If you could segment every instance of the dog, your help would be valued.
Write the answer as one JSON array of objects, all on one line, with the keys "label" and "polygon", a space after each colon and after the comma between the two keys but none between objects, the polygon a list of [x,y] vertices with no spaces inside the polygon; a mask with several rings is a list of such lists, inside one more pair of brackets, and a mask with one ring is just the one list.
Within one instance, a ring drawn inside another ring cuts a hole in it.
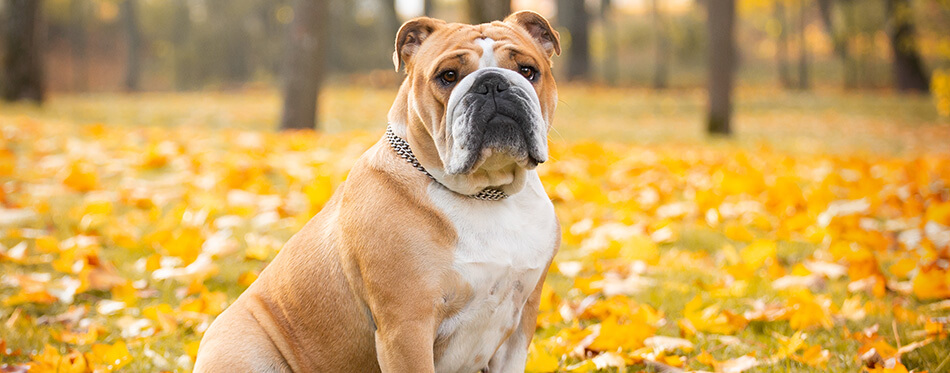
[{"label": "dog", "polygon": [[552,204],[541,184],[535,168],[548,159],[547,136],[558,99],[551,67],[552,56],[560,53],[559,35],[542,15],[523,10],[496,22],[474,25],[451,23],[424,17],[408,20],[397,33],[393,61],[397,70],[404,64],[406,75],[388,117],[387,134],[362,155],[325,207],[291,238],[253,284],[211,324],[200,343],[194,372],[523,372],[536,323],[542,285],[560,242],[560,230]]}]

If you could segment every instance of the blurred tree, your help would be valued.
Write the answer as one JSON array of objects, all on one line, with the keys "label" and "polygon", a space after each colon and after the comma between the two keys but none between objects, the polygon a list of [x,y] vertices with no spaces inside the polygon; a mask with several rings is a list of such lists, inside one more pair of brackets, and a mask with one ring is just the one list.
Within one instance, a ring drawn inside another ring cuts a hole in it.
[{"label": "blurred tree", "polygon": [[847,45],[847,38],[835,22],[833,16],[836,3],[840,3],[846,7],[850,0],[818,0],[819,13],[832,42],[834,51],[845,65],[849,59]]},{"label": "blurred tree", "polygon": [[436,5],[434,0],[424,0],[423,5],[423,14],[428,17],[434,17],[435,11],[435,7]]},{"label": "blurred tree", "polygon": [[589,77],[590,63],[589,21],[584,0],[557,0],[557,7],[558,8],[557,17],[558,21],[562,27],[566,28],[569,39],[569,46],[567,54],[567,70],[566,79],[569,81],[586,79]]},{"label": "blurred tree", "polygon": [[660,8],[660,0],[652,0],[652,15],[655,38],[655,47],[654,51],[655,55],[653,82],[653,89],[666,89],[668,85],[669,47],[669,40],[667,23],[663,17]]},{"label": "blurred tree", "polygon": [[88,8],[88,0],[71,0],[69,4],[69,39],[70,43],[72,64],[73,90],[82,92],[88,90],[88,53],[87,30]]},{"label": "blurred tree", "polygon": [[501,20],[511,13],[511,0],[467,0],[467,12],[470,23],[475,24],[485,23],[497,20]]},{"label": "blurred tree", "polygon": [[617,28],[614,20],[612,4],[611,0],[601,0],[600,11],[605,46],[604,65],[604,77],[608,85],[616,85],[618,82],[618,55]]},{"label": "blurred tree", "polygon": [[844,51],[841,55],[844,57],[844,85],[846,89],[853,89],[858,87],[858,74],[859,68],[857,59],[852,50],[853,43],[852,39],[855,34],[855,5],[853,1],[849,0],[840,0],[843,22],[843,34],[840,38],[842,41],[842,47]]},{"label": "blurred tree", "polygon": [[[391,70],[392,60],[393,41],[397,30],[392,29],[391,21],[386,21],[385,16],[378,5],[383,2],[377,0],[357,1],[331,1],[329,5],[331,14],[329,21],[330,28],[337,37],[330,38],[327,42],[328,71],[332,71],[336,73],[359,73],[377,69]],[[396,27],[400,25],[396,19]],[[393,71],[392,76],[397,76]]]},{"label": "blurred tree", "polygon": [[209,25],[210,28],[208,38],[201,42],[203,50],[213,51],[218,57],[218,64],[223,68],[223,72],[213,66],[209,68],[211,76],[219,75],[221,80],[231,83],[244,83],[250,78],[251,70],[249,63],[249,35],[245,16],[254,4],[247,2],[236,2],[232,0],[207,0]]},{"label": "blurred tree", "polygon": [[807,30],[808,0],[800,0],[799,17],[799,72],[798,89],[802,90],[806,90],[810,88],[810,85],[808,69],[808,51]]},{"label": "blurred tree", "polygon": [[5,0],[6,13],[1,26],[4,40],[3,67],[2,81],[0,81],[0,98],[6,101],[29,100],[40,103],[44,100],[45,92],[44,82],[43,41],[43,23],[41,17],[41,10],[44,3],[40,0]]},{"label": "blurred tree", "polygon": [[782,0],[778,0],[773,3],[774,9],[774,14],[778,27],[776,46],[776,52],[777,66],[780,85],[785,89],[791,88],[792,82],[788,59],[788,24],[785,9],[785,2]]},{"label": "blurred tree", "polygon": [[735,0],[709,0],[705,3],[707,8],[708,46],[708,75],[708,105],[707,132],[713,135],[731,135],[732,95],[736,62],[735,31],[736,7]]},{"label": "blurred tree", "polygon": [[319,92],[324,73],[325,62],[324,53],[328,39],[327,26],[329,10],[328,0],[294,0],[294,16],[287,34],[287,48],[285,56],[285,66],[283,71],[284,103],[280,128],[284,130],[291,129],[318,129],[317,114]]},{"label": "blurred tree", "polygon": [[912,10],[910,6],[909,0],[887,0],[886,10],[888,23],[887,30],[892,50],[894,83],[898,90],[925,93],[929,92],[929,78],[919,54],[916,39],[916,33]]},{"label": "blurred tree", "polygon": [[192,68],[189,38],[192,23],[190,9],[187,3],[188,0],[173,0],[171,4],[173,8],[171,20],[171,43],[173,47],[172,53],[175,87],[178,90],[183,90],[195,87],[196,83]]},{"label": "blurred tree", "polygon": [[396,8],[396,0],[380,0],[380,7],[385,27],[389,35],[394,38],[398,31],[401,24]]},{"label": "blurred tree", "polygon": [[125,30],[127,47],[126,70],[124,82],[124,88],[128,91],[138,91],[140,88],[141,65],[140,60],[141,34],[138,17],[138,0],[125,0],[122,4],[122,17]]}]

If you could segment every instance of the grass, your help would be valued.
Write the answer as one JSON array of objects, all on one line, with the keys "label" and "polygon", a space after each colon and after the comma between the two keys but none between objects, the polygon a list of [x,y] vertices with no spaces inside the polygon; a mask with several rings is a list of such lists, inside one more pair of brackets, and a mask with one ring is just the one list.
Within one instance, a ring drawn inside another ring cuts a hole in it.
[{"label": "grass", "polygon": [[[784,91],[767,88],[744,87],[738,90],[734,128],[735,136],[730,142],[752,147],[764,144],[781,150],[815,152],[885,152],[893,155],[945,149],[940,142],[929,140],[950,137],[950,122],[939,117],[929,96],[897,95],[886,92],[843,92],[831,89],[819,89],[807,92]],[[644,144],[668,143],[705,144],[704,126],[705,90],[678,90],[662,91],[570,85],[563,85],[560,90],[552,141],[592,140]],[[28,115],[46,120],[124,125],[193,126],[258,130],[274,130],[280,113],[280,98],[276,92],[267,90],[248,90],[231,92],[145,93],[137,95],[91,94],[76,96],[53,96],[48,105],[39,110],[28,105],[0,106],[7,115]],[[395,95],[396,88],[357,88],[345,86],[331,86],[322,94],[320,112],[322,130],[333,133],[355,130],[378,130],[385,127],[386,115]]]}]

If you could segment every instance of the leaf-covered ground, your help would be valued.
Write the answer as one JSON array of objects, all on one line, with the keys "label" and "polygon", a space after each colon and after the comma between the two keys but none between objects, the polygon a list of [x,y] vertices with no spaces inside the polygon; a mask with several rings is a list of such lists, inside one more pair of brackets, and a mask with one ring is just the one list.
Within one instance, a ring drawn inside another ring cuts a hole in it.
[{"label": "leaf-covered ground", "polygon": [[[939,121],[927,99],[826,93],[805,96],[743,90],[735,141],[704,142],[698,125],[702,103],[698,91],[657,95],[644,91],[568,87],[562,90],[551,159],[539,170],[563,226],[563,245],[548,279],[528,366],[531,371],[855,371],[948,371],[950,283],[950,126]],[[201,335],[213,318],[243,291],[289,238],[324,204],[358,156],[381,135],[391,90],[332,89],[322,107],[330,134],[274,133],[270,129],[278,104],[271,93],[152,95],[55,98],[45,109],[0,106],[0,370],[40,372],[189,371]]]}]

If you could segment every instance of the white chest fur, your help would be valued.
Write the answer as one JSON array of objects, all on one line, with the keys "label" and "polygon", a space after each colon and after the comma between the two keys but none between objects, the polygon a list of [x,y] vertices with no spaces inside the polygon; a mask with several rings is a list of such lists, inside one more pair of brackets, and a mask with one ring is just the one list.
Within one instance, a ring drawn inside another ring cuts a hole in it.
[{"label": "white chest fur", "polygon": [[436,372],[474,372],[486,366],[494,352],[504,341],[505,336],[518,327],[525,302],[534,289],[546,265],[554,253],[557,228],[553,207],[534,171],[529,171],[525,188],[520,192],[502,201],[480,201],[460,196],[434,184],[429,188],[429,194],[434,203],[454,225],[459,238],[454,254],[454,268],[472,288],[472,298],[458,313],[443,321],[439,328],[437,338],[445,343],[444,353],[436,363]]}]

